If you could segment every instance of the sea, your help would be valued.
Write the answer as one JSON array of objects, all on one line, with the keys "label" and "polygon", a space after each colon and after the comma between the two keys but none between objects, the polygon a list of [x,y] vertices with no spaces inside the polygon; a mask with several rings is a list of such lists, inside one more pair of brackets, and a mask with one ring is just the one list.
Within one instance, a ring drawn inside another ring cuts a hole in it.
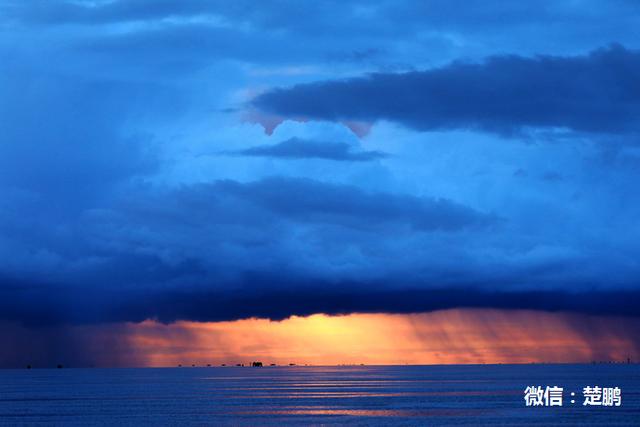
[{"label": "sea", "polygon": [[[386,366],[300,366],[143,368],[111,369],[40,369],[0,370],[0,425],[21,426],[101,426],[105,425],[190,426],[389,425],[412,426],[466,425],[615,426],[640,426],[640,364],[585,364]],[[527,407],[525,397],[528,386],[547,393],[547,387],[556,387],[554,406],[542,404]],[[584,404],[586,387],[605,389],[620,389],[618,405],[612,404],[611,394],[588,399],[605,404]],[[558,393],[563,401],[558,406]]]}]

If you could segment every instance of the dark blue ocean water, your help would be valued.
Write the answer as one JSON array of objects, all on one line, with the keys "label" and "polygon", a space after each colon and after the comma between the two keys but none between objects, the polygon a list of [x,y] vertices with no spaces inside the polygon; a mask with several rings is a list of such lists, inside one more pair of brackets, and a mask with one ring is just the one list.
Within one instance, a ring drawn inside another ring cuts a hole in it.
[{"label": "dark blue ocean water", "polygon": [[[231,367],[219,368],[0,370],[0,425],[176,425],[395,425],[557,425],[570,426],[601,425],[640,426],[640,365],[598,364],[594,365],[490,365],[351,367]],[[564,405],[560,407],[525,407],[524,390],[529,385],[564,387]],[[622,388],[622,403],[621,407],[584,407],[581,388],[593,385]],[[576,393],[575,404],[570,404],[571,392]]]}]

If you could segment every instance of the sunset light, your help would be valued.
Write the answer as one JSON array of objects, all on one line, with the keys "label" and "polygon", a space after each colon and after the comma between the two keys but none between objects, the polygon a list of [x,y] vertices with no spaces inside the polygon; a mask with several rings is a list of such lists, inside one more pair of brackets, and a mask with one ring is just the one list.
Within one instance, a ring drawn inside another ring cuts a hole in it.
[{"label": "sunset light", "polygon": [[180,426],[451,425],[638,426],[640,397],[640,0],[0,0],[0,425],[117,425]]}]

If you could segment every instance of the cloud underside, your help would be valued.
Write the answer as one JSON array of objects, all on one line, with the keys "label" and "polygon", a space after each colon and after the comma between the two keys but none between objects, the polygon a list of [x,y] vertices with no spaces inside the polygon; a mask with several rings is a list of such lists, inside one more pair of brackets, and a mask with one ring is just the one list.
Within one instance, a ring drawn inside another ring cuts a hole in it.
[{"label": "cloud underside", "polygon": [[[48,284],[20,284],[20,289],[10,289],[11,283],[2,283],[1,320],[16,321],[32,326],[62,324],[85,324],[111,322],[136,322],[152,319],[167,323],[183,320],[208,322],[253,318],[284,319],[294,315],[303,316],[319,313],[338,315],[353,313],[416,313],[455,308],[525,309],[636,317],[640,291],[592,291],[574,293],[559,290],[539,291],[501,291],[472,288],[443,288],[425,289],[401,287],[397,289],[387,289],[379,283],[325,283],[307,278],[289,279],[285,277],[247,274],[243,283],[233,283],[236,288],[231,291],[216,290],[140,289],[89,291],[81,286],[73,287]],[[200,286],[206,288],[209,282]]]},{"label": "cloud underside", "polygon": [[349,161],[358,162],[378,160],[387,157],[387,154],[377,151],[354,151],[349,144],[338,142],[319,141],[309,140],[294,137],[273,145],[265,146],[256,146],[230,153],[240,156],[253,157],[262,157],[286,159],[321,159],[339,161]]},{"label": "cloud underside", "polygon": [[11,218],[13,228],[24,231],[10,243],[13,272],[0,275],[0,319],[36,324],[136,321],[152,318],[167,322],[179,320],[215,321],[254,317],[277,319],[315,313],[385,312],[390,313],[418,312],[458,307],[483,307],[581,311],[586,313],[636,315],[637,292],[628,290],[635,271],[629,269],[608,275],[607,288],[602,288],[603,271],[609,271],[616,258],[598,252],[599,264],[594,259],[529,249],[514,257],[514,243],[521,237],[503,232],[509,223],[494,213],[488,213],[445,199],[372,192],[351,186],[325,183],[307,179],[275,177],[247,183],[227,180],[169,190],[134,187],[104,207],[87,210],[73,222],[52,228],[48,222],[38,223],[29,217]]},{"label": "cloud underside", "polygon": [[[221,320],[256,316],[280,319],[293,314],[367,312],[411,312],[453,307],[527,308],[636,316],[640,245],[637,201],[640,55],[637,50],[637,8],[628,2],[609,2],[594,9],[548,1],[497,3],[475,0],[453,11],[447,1],[314,2],[282,1],[131,0],[99,1],[0,0],[0,83],[0,152],[0,319],[39,325],[143,320]],[[282,125],[269,137],[243,121]],[[504,143],[502,136],[530,136],[532,144]],[[472,132],[413,133],[459,129]],[[594,50],[614,40],[624,44]],[[345,126],[364,138],[359,144]],[[471,58],[474,62],[450,62],[456,58]],[[563,144],[544,143],[556,136]]]},{"label": "cloud underside", "polygon": [[609,133],[626,133],[640,131],[640,120],[636,112],[640,109],[640,85],[637,78],[640,73],[640,53],[616,44],[608,48],[596,50],[587,55],[570,57],[540,56],[531,58],[514,55],[491,57],[480,63],[455,62],[440,68],[399,74],[381,73],[343,80],[322,81],[277,89],[264,93],[253,100],[254,106],[267,112],[287,117],[299,117],[333,121],[354,120],[367,121],[390,120],[420,131],[444,129],[474,129],[508,135],[530,128],[560,128],[580,132]]}]

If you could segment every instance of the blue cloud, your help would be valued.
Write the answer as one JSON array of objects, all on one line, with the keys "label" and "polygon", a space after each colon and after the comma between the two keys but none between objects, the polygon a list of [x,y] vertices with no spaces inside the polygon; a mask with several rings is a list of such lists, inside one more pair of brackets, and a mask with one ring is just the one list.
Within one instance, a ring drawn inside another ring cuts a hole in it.
[{"label": "blue cloud", "polygon": [[[132,287],[125,292],[107,288],[91,293],[83,293],[82,287],[48,283],[20,282],[0,278],[0,320],[21,322],[29,326],[118,322],[140,322],[146,319],[154,319],[167,323],[183,320],[198,321],[228,321],[250,316],[279,320],[295,315],[304,316],[320,313],[335,315],[354,313],[415,313],[454,308],[477,308],[520,309],[576,312],[589,314],[637,317],[637,301],[640,296],[639,290],[617,291],[587,291],[569,292],[561,290],[524,290],[512,291],[481,289],[475,287],[417,288],[405,282],[404,277],[389,277],[385,279],[399,281],[399,289],[387,289],[380,283],[349,281],[329,281],[311,277],[304,278],[270,274],[266,275],[248,271],[240,279],[225,285],[235,290],[219,289],[196,289]],[[300,280],[304,280],[305,286],[300,286]]]},{"label": "blue cloud", "polygon": [[240,184],[230,181],[219,182],[211,190],[215,193],[222,193],[247,200],[266,208],[285,218],[289,217],[298,221],[325,222],[335,223],[363,228],[381,226],[387,223],[398,225],[406,224],[418,230],[457,230],[469,227],[492,225],[499,220],[493,215],[483,214],[465,206],[443,199],[418,198],[411,196],[380,193],[367,193],[355,187],[342,185],[333,185],[306,179],[293,179],[272,178],[249,184]]},{"label": "blue cloud", "polygon": [[287,89],[275,89],[259,96],[253,101],[253,105],[268,112],[289,117],[303,117],[322,120],[361,120],[366,121],[389,120],[401,123],[411,128],[424,131],[446,129],[475,129],[504,134],[513,134],[527,128],[567,128],[577,132],[616,133],[640,132],[640,120],[636,113],[640,107],[640,90],[637,77],[640,73],[640,52],[628,50],[618,44],[608,48],[596,50],[585,56],[560,57],[544,56],[529,58],[514,55],[490,57],[481,63],[455,62],[446,66],[429,70],[397,74],[378,73],[365,77],[334,81],[323,81],[298,85]]},{"label": "blue cloud", "polygon": [[388,154],[378,151],[353,151],[351,146],[347,143],[335,142],[328,142],[302,139],[294,137],[276,144],[267,146],[256,146],[230,153],[243,156],[254,157],[264,157],[288,159],[310,159],[314,158],[341,161],[370,161],[382,159],[388,157]]},{"label": "blue cloud", "polygon": [[[365,312],[412,312],[458,307],[485,307],[580,311],[588,313],[634,315],[636,266],[625,261],[630,252],[591,245],[584,253],[558,251],[549,229],[544,230],[542,240],[527,241],[539,225],[527,216],[517,220],[526,227],[524,231],[497,217],[448,200],[365,191],[353,186],[329,184],[307,179],[277,177],[246,183],[227,180],[168,189],[133,186],[112,201],[57,220],[56,228],[23,213],[33,210],[31,202],[11,203],[16,212],[3,216],[2,236],[13,252],[4,254],[0,286],[0,318],[33,325],[142,320],[153,317],[168,322],[176,320],[224,320],[256,316],[280,319],[293,314]],[[570,244],[580,246],[583,235],[571,237]]]},{"label": "blue cloud", "polygon": [[[637,5],[633,2],[584,3],[471,1],[453,11],[449,1],[313,2],[221,2],[197,0],[35,1],[0,0],[0,278],[0,317],[25,323],[135,321],[147,318],[209,320],[257,316],[280,318],[296,313],[369,311],[404,312],[463,306],[565,310],[632,315],[640,273],[637,187],[640,156],[637,147],[638,76]],[[285,121],[270,138],[235,109],[268,87],[276,88],[253,101],[264,110],[312,121]],[[336,120],[377,120],[361,149],[349,143],[353,135]],[[528,144],[508,143],[496,135],[518,135],[533,127]],[[202,153],[233,153],[237,156],[207,156]],[[614,40],[621,44],[593,51]]]}]

